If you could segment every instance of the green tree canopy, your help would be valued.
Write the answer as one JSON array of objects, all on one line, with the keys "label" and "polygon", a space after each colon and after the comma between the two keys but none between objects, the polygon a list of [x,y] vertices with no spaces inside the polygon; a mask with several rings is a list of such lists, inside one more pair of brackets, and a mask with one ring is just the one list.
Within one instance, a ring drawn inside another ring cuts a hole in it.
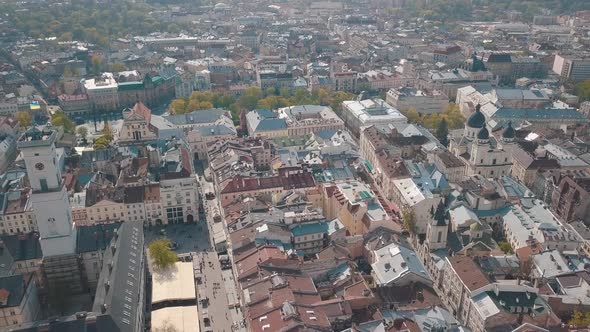
[{"label": "green tree canopy", "polygon": [[105,137],[110,143],[114,138],[114,134],[109,122],[107,121],[106,120],[104,126],[102,130],[103,137]]},{"label": "green tree canopy", "polygon": [[144,35],[158,31],[179,32],[190,25],[176,21],[160,20],[155,17],[154,13],[158,12],[157,4],[148,4],[144,2],[135,2],[116,0],[112,1],[106,6],[102,3],[83,0],[72,0],[65,6],[53,6],[44,3],[34,7],[34,14],[29,10],[16,10],[21,8],[19,4],[9,3],[0,4],[0,13],[12,13],[7,18],[15,28],[34,38],[47,37],[58,37],[60,41],[81,40],[107,47],[110,38],[123,37],[129,34],[134,35]]},{"label": "green tree canopy", "polygon": [[590,326],[590,312],[586,312],[584,315],[584,313],[577,310],[574,310],[574,312],[568,324],[577,327],[585,327]]},{"label": "green tree canopy", "polygon": [[148,246],[150,257],[152,258],[154,266],[159,269],[164,269],[174,264],[177,260],[176,254],[171,250],[171,244],[169,239],[165,238],[161,238],[153,241]]},{"label": "green tree canopy", "polygon": [[67,133],[73,134],[75,129],[75,123],[71,120],[69,119],[65,113],[61,112],[57,112],[52,115],[51,120],[51,124],[57,127],[61,127],[65,130],[63,131]]},{"label": "green tree canopy", "polygon": [[513,250],[510,244],[506,241],[502,241],[498,242],[498,245],[503,252],[507,254],[512,254],[513,252]]},{"label": "green tree canopy", "polygon": [[590,80],[587,80],[576,84],[575,89],[575,93],[579,98],[581,102],[584,101],[590,100]]},{"label": "green tree canopy", "polygon": [[76,133],[84,139],[86,139],[88,134],[88,129],[86,127],[82,126],[81,126],[77,128]]},{"label": "green tree canopy", "polygon": [[235,97],[224,92],[196,91],[188,98],[179,98],[172,101],[169,107],[170,114],[182,114],[202,109],[214,108],[222,108],[230,110],[234,122],[238,123],[240,110],[250,111],[256,109],[274,109],[296,105],[304,105],[306,104],[330,106],[336,113],[340,113],[342,102],[346,100],[351,100],[355,98],[353,94],[341,91],[334,92],[323,88],[317,90],[310,94],[306,89],[279,89],[269,88],[265,96],[258,87],[249,87],[237,100]]},{"label": "green tree canopy", "polygon": [[96,150],[106,149],[109,145],[110,144],[110,140],[106,137],[104,136],[100,136],[94,140],[93,148]]},{"label": "green tree canopy", "polygon": [[413,233],[415,232],[415,216],[412,210],[405,210],[402,215],[404,224],[405,227],[408,232]]},{"label": "green tree canopy", "polygon": [[257,87],[250,87],[237,99],[237,106],[248,111],[253,110],[256,108],[259,100],[262,99],[262,91]]},{"label": "green tree canopy", "polygon": [[437,129],[435,133],[435,135],[440,142],[440,143],[446,147],[447,147],[449,143],[448,138],[448,134],[449,134],[447,122],[445,118],[442,118]]}]

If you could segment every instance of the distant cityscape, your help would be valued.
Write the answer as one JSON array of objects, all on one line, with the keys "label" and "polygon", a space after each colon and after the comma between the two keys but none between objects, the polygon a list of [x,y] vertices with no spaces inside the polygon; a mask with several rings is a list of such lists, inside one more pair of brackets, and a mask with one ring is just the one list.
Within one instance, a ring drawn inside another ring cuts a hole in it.
[{"label": "distant cityscape", "polygon": [[550,332],[590,331],[590,2],[581,0],[462,0],[179,2],[172,0],[136,1],[0,1],[0,331],[37,332],[276,332],[280,331],[405,332]]}]

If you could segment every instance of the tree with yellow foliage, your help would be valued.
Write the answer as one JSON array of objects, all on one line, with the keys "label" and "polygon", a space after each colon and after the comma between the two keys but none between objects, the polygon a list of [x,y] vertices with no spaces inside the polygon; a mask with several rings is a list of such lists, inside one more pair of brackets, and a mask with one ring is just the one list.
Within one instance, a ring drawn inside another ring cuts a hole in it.
[{"label": "tree with yellow foliage", "polygon": [[182,114],[186,113],[187,103],[186,99],[180,98],[172,101],[170,105],[170,112],[173,114]]},{"label": "tree with yellow foliage", "polygon": [[20,111],[15,114],[15,117],[18,122],[20,126],[20,127],[25,128],[31,125],[32,121],[32,117],[30,113],[25,111]]},{"label": "tree with yellow foliage", "polygon": [[411,108],[405,114],[408,120],[408,122],[413,123],[420,123],[421,119],[420,116],[415,108]]}]

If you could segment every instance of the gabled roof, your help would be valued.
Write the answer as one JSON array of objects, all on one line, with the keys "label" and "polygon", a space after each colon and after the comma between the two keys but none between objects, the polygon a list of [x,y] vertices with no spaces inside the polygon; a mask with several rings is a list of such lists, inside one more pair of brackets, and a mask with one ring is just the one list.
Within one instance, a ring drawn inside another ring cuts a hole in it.
[{"label": "gabled roof", "polygon": [[135,120],[136,119],[140,120],[141,119],[145,120],[146,123],[149,124],[151,120],[151,110],[145,106],[142,102],[137,102],[134,106],[130,111],[130,113],[127,117],[126,119],[131,119]]},{"label": "gabled roof", "polygon": [[471,257],[463,256],[455,256],[451,257],[446,258],[459,278],[467,288],[470,291],[474,291],[486,285],[490,284],[490,282],[486,276],[479,268],[472,259]]},{"label": "gabled roof", "polygon": [[100,275],[93,308],[93,312],[98,314],[102,313],[106,323],[110,326],[108,331],[134,331],[137,324],[138,313],[144,310],[142,301],[129,301],[125,298],[140,299],[140,293],[144,291],[143,271],[144,267],[144,241],[143,226],[141,222],[129,221],[122,224],[118,231],[116,236],[111,242],[116,250],[105,250],[103,268]]}]

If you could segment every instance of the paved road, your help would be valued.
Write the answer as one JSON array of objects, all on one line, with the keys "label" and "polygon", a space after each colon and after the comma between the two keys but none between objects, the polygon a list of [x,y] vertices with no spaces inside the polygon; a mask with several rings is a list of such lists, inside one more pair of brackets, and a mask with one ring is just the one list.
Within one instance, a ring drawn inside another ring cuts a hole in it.
[{"label": "paved road", "polygon": [[[229,332],[236,331],[238,332],[247,331],[243,325],[243,315],[239,306],[239,295],[234,281],[233,270],[231,269],[222,270],[218,255],[215,251],[214,246],[211,245],[209,250],[195,254],[193,259],[197,280],[196,284],[199,303],[201,331]],[[204,200],[207,224],[209,229],[208,234],[213,234],[212,227],[214,224],[213,215],[213,211],[219,211],[219,203],[217,198],[210,200]],[[202,196],[204,199],[204,192],[212,192],[212,184],[207,182],[201,177],[199,181]],[[210,235],[209,242],[213,244],[213,241]]]},{"label": "paved road", "polygon": [[209,240],[209,232],[205,221],[194,224],[183,224],[160,226],[151,226],[146,228],[145,235],[146,243],[150,243],[151,241],[162,237],[166,237],[177,246],[174,250],[177,254],[186,254],[191,252],[195,252],[211,250],[212,247]]},{"label": "paved road", "polygon": [[193,263],[198,272],[196,285],[198,295],[200,318],[200,323],[203,331],[228,332],[232,332],[233,317],[229,313],[228,301],[225,287],[224,278],[216,252],[202,252],[193,256]]}]

